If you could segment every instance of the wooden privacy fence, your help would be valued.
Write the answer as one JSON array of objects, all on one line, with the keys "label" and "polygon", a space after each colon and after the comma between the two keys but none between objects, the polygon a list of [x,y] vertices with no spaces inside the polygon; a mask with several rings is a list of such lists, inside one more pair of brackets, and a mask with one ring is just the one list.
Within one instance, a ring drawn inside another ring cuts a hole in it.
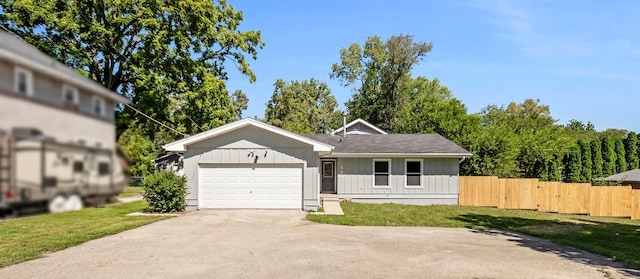
[{"label": "wooden privacy fence", "polygon": [[542,182],[537,179],[503,179],[493,176],[461,176],[459,180],[459,205],[472,206],[489,206],[508,209],[524,209],[537,210],[543,212],[551,212],[575,214],[587,214],[593,216],[630,217],[634,219],[640,219],[640,188],[632,188],[632,186],[593,186],[587,183]]}]

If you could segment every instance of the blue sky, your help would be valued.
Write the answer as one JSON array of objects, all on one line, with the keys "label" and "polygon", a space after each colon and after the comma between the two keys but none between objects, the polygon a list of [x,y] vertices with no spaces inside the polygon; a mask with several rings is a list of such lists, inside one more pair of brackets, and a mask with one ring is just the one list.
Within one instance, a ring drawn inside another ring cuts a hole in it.
[{"label": "blue sky", "polygon": [[303,80],[313,78],[327,82],[342,108],[351,95],[351,88],[342,87],[338,81],[329,79],[331,65],[339,60],[339,50],[353,43],[363,43],[368,36],[378,35],[383,39],[400,33],[414,35],[414,41],[433,42],[433,49],[413,72],[414,76],[438,77],[467,107],[470,112],[477,112],[489,104],[506,105],[511,102],[521,102],[527,98],[540,99],[541,103],[550,106],[552,116],[562,124],[571,119],[593,122],[597,129],[615,128],[640,131],[640,63],[640,1],[538,0],[379,1],[237,1],[228,3],[243,11],[245,18],[239,29],[246,30],[260,30],[266,45],[251,64],[258,80],[252,84],[231,67],[227,86],[231,92],[241,88],[251,99],[245,117],[263,117],[266,103],[272,94],[274,82],[279,78],[286,80]]}]

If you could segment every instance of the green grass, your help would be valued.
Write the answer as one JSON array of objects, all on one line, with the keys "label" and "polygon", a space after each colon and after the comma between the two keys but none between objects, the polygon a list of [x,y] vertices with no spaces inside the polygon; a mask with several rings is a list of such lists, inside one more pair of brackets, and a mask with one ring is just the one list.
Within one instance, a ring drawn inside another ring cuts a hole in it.
[{"label": "green grass", "polygon": [[139,195],[142,195],[144,191],[144,188],[142,187],[135,187],[129,186],[125,188],[125,190],[117,197],[131,197]]},{"label": "green grass", "polygon": [[640,266],[640,221],[621,218],[592,217],[577,215],[546,213],[524,210],[510,210],[481,207],[451,206],[424,206],[384,204],[341,203],[345,216],[321,215],[308,215],[307,219],[315,222],[331,224],[358,226],[418,226],[508,230],[542,238],[561,244],[571,246],[618,260]]},{"label": "green grass", "polygon": [[98,208],[87,208],[80,211],[32,216],[0,221],[0,268],[41,257],[44,254],[75,246],[88,241],[117,233],[167,218],[163,216],[125,216],[129,213],[141,211],[147,204],[143,201],[119,204]]}]

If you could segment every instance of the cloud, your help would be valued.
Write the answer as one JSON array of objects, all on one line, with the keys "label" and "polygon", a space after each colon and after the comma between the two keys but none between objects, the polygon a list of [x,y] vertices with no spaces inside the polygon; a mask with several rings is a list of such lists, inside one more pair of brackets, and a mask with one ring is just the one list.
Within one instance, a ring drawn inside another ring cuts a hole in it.
[{"label": "cloud", "polygon": [[[534,9],[527,9],[522,7],[529,2],[523,1],[497,0],[471,0],[468,4],[486,13],[490,16],[487,20],[496,27],[499,31],[497,35],[502,38],[516,44],[521,52],[531,55],[557,55],[586,56],[591,55],[597,52],[597,46],[591,43],[572,38],[566,34],[561,34],[556,30],[545,29],[551,24],[543,24],[553,20],[541,12],[535,13]],[[535,2],[538,8],[542,7],[540,0]]]}]

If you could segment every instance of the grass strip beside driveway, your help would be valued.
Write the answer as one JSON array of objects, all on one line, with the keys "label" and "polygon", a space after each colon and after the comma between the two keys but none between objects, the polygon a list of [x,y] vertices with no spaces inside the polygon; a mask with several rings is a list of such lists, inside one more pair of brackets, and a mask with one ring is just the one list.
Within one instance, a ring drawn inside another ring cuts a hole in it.
[{"label": "grass strip beside driveway", "polygon": [[118,197],[131,197],[141,195],[144,193],[144,187],[134,186],[127,186],[124,191],[120,194],[119,193]]},{"label": "grass strip beside driveway", "polygon": [[0,268],[41,257],[44,254],[75,246],[88,241],[117,233],[168,218],[164,216],[126,216],[127,214],[140,211],[146,207],[146,202],[139,201],[130,203],[112,205],[101,208],[88,208],[78,211],[53,214],[47,214],[0,221]]},{"label": "grass strip beside driveway", "polygon": [[640,221],[621,218],[591,217],[580,215],[546,213],[524,210],[510,210],[481,207],[455,206],[443,206],[439,205],[425,206],[385,204],[341,203],[345,216],[317,215],[308,214],[307,219],[315,222],[331,224],[359,226],[420,226],[479,229],[496,229],[513,231],[549,240],[553,242],[570,246],[628,263],[640,265]]}]

